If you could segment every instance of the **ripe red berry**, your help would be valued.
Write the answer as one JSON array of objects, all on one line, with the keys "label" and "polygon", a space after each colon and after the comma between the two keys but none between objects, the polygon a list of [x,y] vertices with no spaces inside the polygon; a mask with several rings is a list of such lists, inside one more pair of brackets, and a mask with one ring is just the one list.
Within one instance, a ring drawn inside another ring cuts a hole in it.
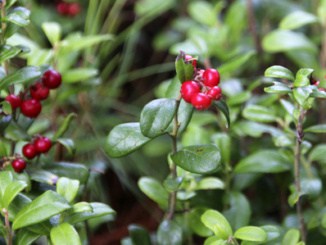
[{"label": "ripe red berry", "polygon": [[62,15],[69,15],[69,4],[65,2],[59,2],[56,6],[57,12]]},{"label": "ripe red berry", "polygon": [[206,69],[203,74],[203,82],[206,86],[213,87],[218,85],[220,81],[220,75],[217,70],[210,68],[208,69]]},{"label": "ripe red berry", "polygon": [[191,103],[191,100],[194,95],[199,93],[200,91],[200,85],[197,83],[193,81],[187,81],[183,83],[182,82],[181,90],[180,90],[182,98],[186,101],[186,102]]},{"label": "ripe red berry", "polygon": [[60,73],[52,69],[48,70],[43,74],[42,81],[45,87],[49,88],[50,89],[54,89],[58,88],[61,84],[62,80],[61,75]]},{"label": "ripe red berry", "polygon": [[36,148],[34,144],[30,143],[26,144],[25,144],[22,149],[22,152],[25,157],[29,159],[33,159],[37,154],[38,153]]},{"label": "ripe red berry", "polygon": [[37,152],[41,153],[45,153],[49,151],[52,145],[52,143],[50,139],[46,137],[41,136],[41,137],[36,138],[34,142],[34,145],[37,151]]},{"label": "ripe red berry", "polygon": [[204,110],[208,108],[211,104],[211,98],[207,95],[203,93],[198,93],[193,96],[191,100],[191,104],[198,110]]},{"label": "ripe red berry", "polygon": [[197,65],[197,60],[195,59],[190,55],[186,54],[185,57],[185,61],[192,61],[192,66],[195,68]]},{"label": "ripe red berry", "polygon": [[81,7],[79,3],[75,2],[76,3],[70,3],[68,8],[69,10],[68,9],[68,14],[71,16],[75,16],[79,14],[81,10]]},{"label": "ripe red berry", "polygon": [[31,97],[37,100],[43,100],[47,98],[49,94],[49,88],[45,87],[41,82],[37,82],[37,83],[33,85],[30,87],[30,91]]},{"label": "ripe red berry", "polygon": [[11,164],[15,172],[20,173],[25,169],[27,164],[26,163],[23,159],[19,158],[18,158],[14,160],[13,160]]},{"label": "ripe red berry", "polygon": [[210,98],[214,100],[218,100],[220,99],[222,95],[222,91],[220,87],[216,86],[215,86],[211,88],[205,93],[210,97]]},{"label": "ripe red berry", "polygon": [[23,101],[20,108],[21,108],[22,115],[23,114],[28,117],[33,118],[37,117],[40,113],[42,109],[42,105],[41,104],[38,100],[34,99],[29,99],[24,101]]},{"label": "ripe red berry", "polygon": [[12,109],[16,109],[16,108],[20,107],[21,103],[21,98],[19,96],[12,94],[8,94],[10,95],[6,96],[5,100],[10,103],[10,104],[12,108]]}]

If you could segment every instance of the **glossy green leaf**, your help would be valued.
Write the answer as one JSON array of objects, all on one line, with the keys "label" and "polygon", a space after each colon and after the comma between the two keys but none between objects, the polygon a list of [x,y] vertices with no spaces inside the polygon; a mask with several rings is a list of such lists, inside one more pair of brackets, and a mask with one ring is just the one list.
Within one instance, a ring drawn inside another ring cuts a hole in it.
[{"label": "glossy green leaf", "polygon": [[219,237],[213,236],[208,238],[207,238],[204,243],[204,245],[228,245],[228,244],[227,240],[220,239]]},{"label": "glossy green leaf", "polygon": [[224,63],[219,67],[219,73],[223,76],[228,76],[231,74],[244,67],[249,63],[251,58],[255,55],[255,52],[253,51],[249,51],[249,52],[239,55]]},{"label": "glossy green leaf", "polygon": [[215,26],[217,22],[217,15],[214,10],[214,8],[212,4],[204,1],[197,1],[195,2],[191,2],[188,7],[188,11],[191,17],[198,22],[205,25],[210,26]]},{"label": "glossy green leaf", "polygon": [[[326,156],[325,151],[326,153],[326,144],[320,144],[318,145],[312,149],[309,155],[309,160],[312,161],[316,161],[322,164],[326,164]],[[326,126],[325,129],[326,131]]]},{"label": "glossy green leaf", "polygon": [[181,52],[176,59],[175,63],[175,67],[178,79],[182,83],[189,80],[192,80],[194,71],[194,69],[191,63],[186,63],[185,60],[185,53]]},{"label": "glossy green leaf", "polygon": [[264,225],[266,226],[261,226],[261,227],[267,234],[267,238],[265,242],[270,242],[274,241],[278,238],[279,238],[281,234],[280,229],[276,226],[268,225]]},{"label": "glossy green leaf", "polygon": [[317,197],[321,194],[322,188],[322,184],[321,179],[314,177],[316,178],[312,178],[304,177],[305,178],[301,178],[301,191],[302,195],[304,194],[309,195],[313,197]]},{"label": "glossy green leaf", "polygon": [[67,71],[62,74],[62,81],[65,83],[69,83],[84,82],[88,80],[97,76],[98,74],[98,70],[94,68],[74,68],[76,69],[71,69]]},{"label": "glossy green leaf", "polygon": [[[178,114],[177,116],[179,124],[178,125],[178,135],[179,135],[184,132],[190,122],[194,111],[194,107],[190,104],[186,102],[183,100],[181,100],[180,103],[178,110]],[[173,119],[168,129],[168,132],[172,133],[174,125]]]},{"label": "glossy green leaf", "polygon": [[7,20],[10,22],[22,27],[26,26],[30,23],[29,18],[30,14],[30,10],[27,9],[23,7],[17,7],[10,11],[10,12],[7,16]]},{"label": "glossy green leaf", "polygon": [[267,239],[267,235],[265,231],[262,228],[254,226],[246,226],[240,228],[234,233],[234,237],[241,240],[256,242],[263,242]]},{"label": "glossy green leaf", "polygon": [[228,204],[229,208],[223,212],[223,214],[230,223],[233,228],[237,229],[248,224],[250,220],[251,214],[251,210],[249,202],[245,196],[242,193],[233,191],[226,194],[225,200]]},{"label": "glossy green leaf", "polygon": [[60,41],[61,37],[61,31],[62,33],[61,27],[58,23],[54,22],[45,22],[43,23],[42,24],[42,28],[46,36],[52,45],[53,47]]},{"label": "glossy green leaf", "polygon": [[291,117],[292,115],[293,117],[295,108],[294,105],[290,102],[286,100],[282,99],[280,100],[281,104],[286,111]]},{"label": "glossy green leaf", "polygon": [[201,190],[218,189],[224,189],[225,186],[223,181],[220,179],[216,177],[206,177],[204,178],[203,178],[197,183],[196,190]]},{"label": "glossy green leaf", "polygon": [[13,73],[12,73],[9,75],[0,80],[0,89],[2,89],[6,87],[10,84],[15,84],[24,82],[27,83],[27,82],[36,80],[41,76],[41,72],[39,68],[37,67],[28,66],[23,68],[22,68]]},{"label": "glossy green leaf", "polygon": [[294,80],[294,76],[292,72],[288,69],[282,66],[274,65],[265,70],[264,76],[266,77],[277,78],[284,79],[292,81]]},{"label": "glossy green leaf", "polygon": [[317,125],[311,126],[303,130],[306,132],[315,133],[326,133],[326,124],[321,124]]},{"label": "glossy green leaf", "polygon": [[140,118],[140,126],[142,134],[147,137],[152,138],[156,137],[165,133],[173,118],[176,112],[177,108],[177,103],[175,99],[166,99],[157,99],[152,101],[145,105],[141,113]]},{"label": "glossy green leaf", "polygon": [[53,162],[52,164],[48,164],[47,166],[52,173],[57,175],[59,176],[63,176],[72,179],[76,179],[80,181],[82,183],[86,183],[88,179],[89,175],[89,170],[84,164],[80,164],[76,162],[72,163],[66,162]]},{"label": "glossy green leaf", "polygon": [[169,194],[164,188],[161,183],[154,179],[149,177],[141,177],[138,182],[138,186],[144,194],[157,203],[163,208],[167,208],[168,204],[168,200]]},{"label": "glossy green leaf", "polygon": [[303,106],[309,97],[312,92],[311,88],[306,86],[304,87],[297,87],[293,89],[293,95],[296,101],[299,105]]},{"label": "glossy green leaf", "polygon": [[52,191],[46,191],[45,193],[39,196],[35,199],[29,204],[22,209],[20,211],[15,218],[12,228],[15,230],[31,225],[36,224],[48,219],[53,216],[62,212],[70,208],[70,206],[65,199],[56,193]]},{"label": "glossy green leaf", "polygon": [[226,241],[231,235],[232,237],[232,229],[229,223],[225,217],[219,212],[215,210],[207,210],[201,217],[201,219],[205,226],[207,227],[214,232],[215,236],[221,239],[225,239]]},{"label": "glossy green leaf", "polygon": [[298,87],[309,86],[310,84],[310,80],[311,74],[312,74],[314,70],[309,68],[302,68],[301,70],[300,68],[296,74],[295,80],[293,85],[295,86],[293,87]]},{"label": "glossy green leaf", "polygon": [[277,173],[286,171],[290,169],[291,165],[286,158],[283,157],[278,151],[274,150],[260,150],[244,158],[236,165],[235,170],[236,173]]},{"label": "glossy green leaf", "polygon": [[22,208],[23,208],[27,205],[33,201],[28,197],[25,195],[21,193],[19,193],[11,203],[9,206],[8,210],[9,214],[10,221],[13,221]]},{"label": "glossy green leaf", "polygon": [[277,118],[274,112],[267,108],[263,106],[257,105],[249,105],[245,107],[242,113],[245,118],[253,121],[260,122],[272,122],[276,121]]},{"label": "glossy green leaf", "polygon": [[291,229],[287,231],[282,240],[282,245],[296,245],[299,241],[300,237],[300,233],[299,230],[295,229]]},{"label": "glossy green leaf", "polygon": [[129,224],[128,229],[133,245],[151,245],[150,235],[149,234],[147,230],[142,227],[138,225],[130,225]]},{"label": "glossy green leaf", "polygon": [[230,114],[228,106],[224,100],[220,99],[221,100],[215,101],[213,102],[214,106],[215,106],[222,112],[226,119],[228,125],[226,126],[230,127],[231,123],[230,122]]},{"label": "glossy green leaf", "polygon": [[7,60],[12,58],[23,52],[22,48],[17,46],[13,46],[5,45],[0,47],[0,63],[2,63]]},{"label": "glossy green leaf", "polygon": [[67,151],[70,156],[73,156],[75,154],[76,148],[74,141],[70,138],[59,138],[55,140],[57,141],[57,142],[63,146],[64,146],[64,147]]},{"label": "glossy green leaf", "polygon": [[121,124],[114,127],[109,134],[107,138],[106,146],[106,150],[109,156],[114,157],[121,157],[130,153],[136,150],[146,143],[150,141],[150,138],[144,136],[141,132],[139,123],[124,123],[126,124]]},{"label": "glossy green leaf", "polygon": [[64,134],[68,129],[73,119],[77,117],[77,114],[75,113],[71,113],[65,117],[64,121],[63,121],[58,129],[52,138],[53,142],[54,141],[59,138],[63,136]]},{"label": "glossy green leaf", "polygon": [[27,230],[21,230],[19,231],[18,231],[15,237],[15,241],[14,244],[17,245],[29,245],[31,244],[38,239],[41,235]]},{"label": "glossy green leaf", "polygon": [[231,155],[231,148],[232,150],[231,144],[231,140],[230,136],[226,133],[217,133],[212,136],[213,143],[214,142],[215,142],[220,151],[221,157],[221,161],[222,163],[227,165],[230,163]]},{"label": "glossy green leaf", "polygon": [[95,218],[107,216],[111,219],[113,220],[114,217],[116,213],[111,207],[103,203],[93,202],[89,203],[83,203],[75,204],[73,209],[73,213],[66,217],[66,221],[70,223],[70,224],[74,224]]},{"label": "glossy green leaf", "polygon": [[189,225],[191,230],[196,234],[203,237],[207,237],[213,235],[213,232],[205,226],[201,220],[201,217],[204,212],[208,210],[207,208],[197,207],[193,209],[192,209],[189,214]]},{"label": "glossy green leaf", "polygon": [[56,189],[57,193],[64,197],[70,203],[74,200],[78,193],[80,181],[71,179],[64,177],[60,177],[62,178],[59,178],[56,184]]},{"label": "glossy green leaf", "polygon": [[290,93],[292,90],[288,87],[290,86],[285,85],[284,83],[278,82],[272,82],[274,83],[273,85],[269,87],[265,87],[264,90],[267,93],[284,94]]},{"label": "glossy green leaf", "polygon": [[2,197],[0,197],[1,205],[2,208],[8,209],[9,206],[16,196],[23,190],[27,187],[27,183],[23,181],[17,181],[17,180],[9,183],[4,190]]},{"label": "glossy green leaf", "polygon": [[317,17],[314,15],[310,13],[299,10],[291,13],[281,20],[280,25],[279,25],[281,29],[296,29],[308,24],[314,23],[318,21]]},{"label": "glossy green leaf", "polygon": [[157,235],[157,239],[158,245],[172,245],[170,244],[177,245],[181,245],[182,243],[182,233],[183,235],[182,227],[179,226],[176,222],[168,220],[164,220],[159,226],[158,228]]},{"label": "glossy green leaf", "polygon": [[301,49],[313,51],[317,50],[316,49],[316,48],[312,42],[305,36],[303,34],[291,31],[285,30],[274,30],[276,31],[269,32],[263,39],[262,45],[264,50],[268,52],[274,53],[275,52],[284,52],[292,50]]},{"label": "glossy green leaf", "polygon": [[35,170],[30,173],[30,176],[32,180],[43,183],[46,183],[50,185],[54,185],[57,181],[58,180],[58,176],[49,171],[38,169],[39,170]]},{"label": "glossy green leaf", "polygon": [[221,166],[220,161],[220,157],[221,159],[220,153],[218,149],[215,145],[195,145],[186,147],[171,155],[172,161],[180,167],[190,172],[204,174],[218,171]]},{"label": "glossy green leaf", "polygon": [[50,233],[51,243],[54,245],[81,245],[81,241],[77,232],[74,227],[70,224],[66,223],[63,223],[59,225],[52,228]]}]

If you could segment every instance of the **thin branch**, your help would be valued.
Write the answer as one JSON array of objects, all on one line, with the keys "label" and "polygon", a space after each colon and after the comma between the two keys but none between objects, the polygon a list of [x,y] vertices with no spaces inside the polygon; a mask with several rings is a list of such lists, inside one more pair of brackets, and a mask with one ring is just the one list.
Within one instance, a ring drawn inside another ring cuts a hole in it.
[{"label": "thin branch", "polygon": [[6,232],[7,234],[6,241],[7,245],[12,245],[12,232],[9,220],[9,214],[7,209],[3,208],[2,211],[4,215],[5,221]]}]

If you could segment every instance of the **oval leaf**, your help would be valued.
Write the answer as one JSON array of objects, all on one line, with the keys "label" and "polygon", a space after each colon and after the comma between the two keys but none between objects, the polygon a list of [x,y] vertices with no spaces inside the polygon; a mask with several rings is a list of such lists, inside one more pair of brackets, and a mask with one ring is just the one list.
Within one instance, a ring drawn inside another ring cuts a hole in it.
[{"label": "oval leaf", "polygon": [[326,124],[318,124],[320,125],[315,125],[307,128],[304,130],[305,132],[316,133],[326,133]]},{"label": "oval leaf", "polygon": [[311,74],[312,74],[314,70],[309,68],[302,68],[301,70],[300,68],[296,74],[296,75],[294,83],[294,87],[299,87],[306,86],[310,85],[310,80]]},{"label": "oval leaf", "polygon": [[264,91],[267,93],[284,94],[290,93],[291,91],[291,89],[286,84],[278,82],[274,82],[274,85],[273,85],[269,87],[264,88]]},{"label": "oval leaf", "polygon": [[164,220],[159,226],[157,235],[158,245],[172,245],[170,244],[177,245],[181,245],[182,243],[182,229],[176,222],[167,220]]},{"label": "oval leaf", "polygon": [[77,232],[73,226],[67,223],[63,223],[51,229],[50,235],[51,241],[53,245],[81,245],[81,242],[79,236]]},{"label": "oval leaf", "polygon": [[128,230],[133,243],[133,245],[151,245],[150,235],[149,234],[146,229],[138,225],[130,225],[129,227],[128,225]]},{"label": "oval leaf", "polygon": [[214,145],[200,145],[198,146],[190,146],[186,147],[179,151],[171,155],[172,160],[180,167],[190,172],[195,173],[203,174],[208,173],[215,172],[221,167],[220,160],[221,156],[218,148]]},{"label": "oval leaf", "polygon": [[273,112],[274,111],[272,111],[265,107],[257,105],[248,105],[243,111],[243,116],[247,119],[258,122],[273,122],[277,119]]},{"label": "oval leaf", "polygon": [[283,29],[294,29],[299,28],[303,26],[308,24],[317,22],[318,20],[316,16],[310,13],[309,13],[302,11],[296,11],[291,13],[284,18],[282,20],[280,23],[280,28]]},{"label": "oval leaf", "polygon": [[282,245],[296,245],[299,241],[300,237],[300,233],[299,230],[295,229],[291,229],[287,231],[282,240]]},{"label": "oval leaf", "polygon": [[267,239],[267,235],[265,231],[262,228],[253,226],[246,226],[240,228],[234,233],[234,237],[241,240],[256,242],[263,242]]},{"label": "oval leaf", "polygon": [[286,79],[292,81],[294,80],[294,76],[292,72],[288,69],[282,66],[274,65],[276,66],[272,66],[265,70],[265,72],[264,76],[267,77],[275,78]]},{"label": "oval leaf", "polygon": [[154,179],[149,177],[143,177],[138,181],[138,185],[142,192],[144,193],[151,199],[157,203],[163,208],[166,208],[168,205],[168,198],[169,194],[164,188],[161,183]]},{"label": "oval leaf", "polygon": [[175,99],[166,99],[157,99],[152,101],[145,105],[141,113],[140,118],[140,125],[141,131],[144,136],[152,138],[164,134],[166,130],[172,121],[177,109],[177,103]]},{"label": "oval leaf", "polygon": [[55,46],[57,42],[59,42],[61,38],[61,27],[58,23],[54,22],[45,22],[42,24],[42,28],[46,36],[52,45],[53,46]]},{"label": "oval leaf", "polygon": [[65,197],[68,202],[72,202],[78,193],[79,188],[79,184],[80,184],[78,180],[74,180],[64,177],[60,177],[56,184],[56,189],[57,193],[64,197]]},{"label": "oval leaf", "polygon": [[144,136],[141,132],[139,123],[124,123],[126,124],[121,124],[113,128],[109,134],[107,138],[107,147],[106,147],[108,155],[112,157],[121,157],[130,153],[136,150],[146,143],[150,141],[151,139]]},{"label": "oval leaf", "polygon": [[215,210],[208,210],[201,216],[201,220],[204,224],[207,227],[214,232],[215,236],[221,239],[223,239],[227,240],[232,234],[232,229],[229,223],[223,215],[219,212]]}]

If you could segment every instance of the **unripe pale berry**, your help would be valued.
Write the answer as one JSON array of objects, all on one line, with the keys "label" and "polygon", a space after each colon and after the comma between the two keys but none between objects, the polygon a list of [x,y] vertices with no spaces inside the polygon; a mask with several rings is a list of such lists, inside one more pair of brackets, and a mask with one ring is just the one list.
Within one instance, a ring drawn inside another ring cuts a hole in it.
[{"label": "unripe pale berry", "polygon": [[216,69],[210,68],[205,70],[202,76],[203,78],[203,82],[206,86],[211,87],[217,86],[219,84],[220,80],[220,75]]},{"label": "unripe pale berry", "polygon": [[203,110],[208,109],[212,102],[210,97],[206,94],[202,93],[197,93],[199,94],[194,95],[191,100],[191,104],[198,110]]},{"label": "unripe pale berry", "polygon": [[183,83],[182,83],[180,92],[182,97],[186,102],[191,103],[191,100],[194,95],[199,93],[200,91],[200,85],[197,83],[193,81],[187,81]]},{"label": "unripe pale berry", "polygon": [[42,105],[41,104],[38,100],[34,99],[29,99],[24,101],[23,101],[20,108],[21,108],[21,110],[22,114],[28,117],[33,118],[37,117],[40,113],[42,109]]}]

